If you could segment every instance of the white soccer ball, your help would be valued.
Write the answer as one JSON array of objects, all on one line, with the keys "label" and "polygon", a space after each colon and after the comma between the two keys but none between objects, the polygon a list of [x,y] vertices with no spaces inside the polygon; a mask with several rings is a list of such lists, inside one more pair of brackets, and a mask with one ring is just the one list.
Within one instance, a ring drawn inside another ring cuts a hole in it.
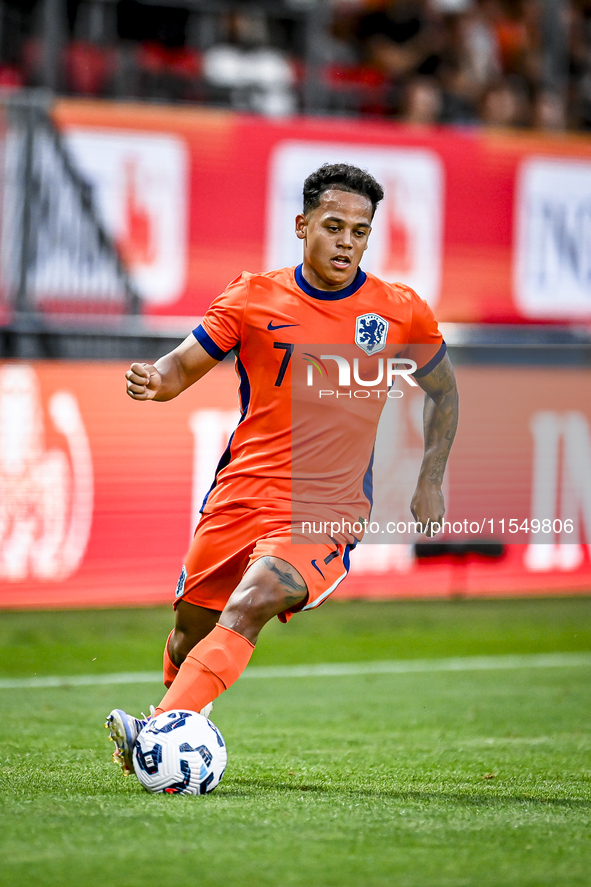
[{"label": "white soccer ball", "polygon": [[218,785],[223,776],[227,761],[226,745],[220,732],[212,722],[196,711],[167,711],[150,720],[140,733],[133,751],[134,770],[139,780],[147,791],[198,795],[210,792]]}]

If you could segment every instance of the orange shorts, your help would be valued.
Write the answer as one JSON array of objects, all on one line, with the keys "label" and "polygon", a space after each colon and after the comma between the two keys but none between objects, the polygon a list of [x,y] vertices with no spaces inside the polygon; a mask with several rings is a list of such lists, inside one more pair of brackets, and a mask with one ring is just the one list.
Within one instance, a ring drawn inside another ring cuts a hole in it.
[{"label": "orange shorts", "polygon": [[306,583],[308,594],[304,602],[278,615],[284,623],[296,612],[317,607],[327,598],[347,575],[349,550],[329,540],[325,543],[293,543],[290,522],[280,515],[269,511],[234,506],[222,511],[202,515],[189,549],[177,587],[175,605],[182,599],[205,608],[222,611],[232,593],[251,564],[263,556],[273,556],[283,559],[298,571]]}]

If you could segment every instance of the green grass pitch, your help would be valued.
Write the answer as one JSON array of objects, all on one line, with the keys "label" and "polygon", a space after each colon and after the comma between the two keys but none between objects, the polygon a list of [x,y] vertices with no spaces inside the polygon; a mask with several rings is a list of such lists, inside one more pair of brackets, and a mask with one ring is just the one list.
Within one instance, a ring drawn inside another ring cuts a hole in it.
[{"label": "green grass pitch", "polygon": [[[14,887],[92,887],[114,883],[126,887],[280,887],[589,887],[591,883],[591,669],[590,665],[329,677],[242,679],[216,703],[213,718],[227,740],[230,760],[224,781],[211,797],[148,796],[133,777],[125,779],[111,762],[103,717],[115,706],[137,713],[160,699],[160,684],[66,686],[55,688],[2,689],[1,679],[51,675],[74,675],[157,670],[172,614],[165,609],[0,614],[0,885]],[[252,664],[265,665],[584,651],[591,651],[591,598],[557,600],[354,603],[329,602],[317,612],[300,615],[287,626],[269,625],[262,636]]]}]

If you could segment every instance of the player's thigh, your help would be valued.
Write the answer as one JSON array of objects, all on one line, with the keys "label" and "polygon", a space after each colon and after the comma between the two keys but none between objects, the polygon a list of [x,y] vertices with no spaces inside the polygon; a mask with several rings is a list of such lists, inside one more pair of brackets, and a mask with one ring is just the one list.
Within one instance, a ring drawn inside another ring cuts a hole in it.
[{"label": "player's thigh", "polygon": [[308,588],[301,574],[286,560],[270,555],[265,555],[253,561],[231,596],[220,619],[221,624],[241,633],[254,643],[262,626],[272,618],[287,610],[304,602],[308,596]]},{"label": "player's thigh", "polygon": [[322,604],[347,576],[349,560],[349,551],[346,546],[338,545],[331,540],[326,543],[295,542],[293,534],[274,533],[258,541],[251,556],[251,563],[263,560],[268,555],[288,563],[301,579],[307,590],[306,596],[298,601],[293,602],[277,613],[279,621],[287,622],[293,614],[302,610],[313,609]]}]

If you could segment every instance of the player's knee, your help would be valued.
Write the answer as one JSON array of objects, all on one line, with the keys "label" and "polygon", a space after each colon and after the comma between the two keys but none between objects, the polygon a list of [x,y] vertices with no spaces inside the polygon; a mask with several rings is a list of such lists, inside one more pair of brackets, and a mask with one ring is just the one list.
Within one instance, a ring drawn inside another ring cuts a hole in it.
[{"label": "player's knee", "polygon": [[[264,593],[257,589],[241,590],[235,592],[230,598],[224,612],[226,619],[230,617],[238,626],[247,625],[256,625],[261,626],[274,615],[275,602],[273,594]],[[233,630],[240,630],[239,627]]]}]

